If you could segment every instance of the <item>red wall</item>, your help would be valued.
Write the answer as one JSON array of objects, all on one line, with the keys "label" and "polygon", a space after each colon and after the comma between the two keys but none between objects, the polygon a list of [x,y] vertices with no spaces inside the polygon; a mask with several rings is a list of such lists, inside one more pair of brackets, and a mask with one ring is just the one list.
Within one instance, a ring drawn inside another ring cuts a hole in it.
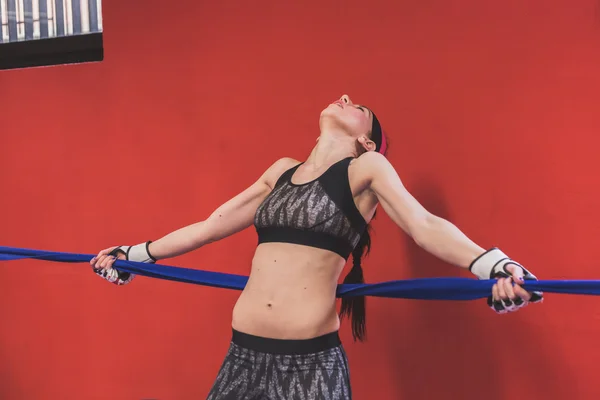
[{"label": "red wall", "polygon": [[[214,208],[250,184],[273,161],[281,156],[306,157],[318,134],[318,112],[343,92],[374,108],[392,136],[391,159],[409,189],[432,211],[450,219],[483,246],[498,245],[544,279],[597,279],[598,258],[594,249],[600,232],[597,183],[600,88],[600,16],[598,1],[410,1],[186,2],[170,6],[154,1],[104,2],[106,59],[103,63],[0,72],[0,173],[1,245],[89,253],[111,245],[152,239],[207,216]],[[0,398],[5,399],[199,399],[207,395],[230,339],[230,314],[238,292],[143,278],[126,287],[110,286],[94,276],[86,265],[26,261],[0,264]],[[439,302],[368,299],[369,343],[352,344],[347,323],[343,327],[356,399],[567,399],[597,399],[600,395],[597,380],[599,299],[550,294],[542,306],[531,306],[514,315],[496,316],[481,302]],[[423,253],[382,212],[376,221],[373,253],[366,263],[368,281],[466,274]],[[256,239],[253,229],[167,263],[174,265],[247,274]]]}]

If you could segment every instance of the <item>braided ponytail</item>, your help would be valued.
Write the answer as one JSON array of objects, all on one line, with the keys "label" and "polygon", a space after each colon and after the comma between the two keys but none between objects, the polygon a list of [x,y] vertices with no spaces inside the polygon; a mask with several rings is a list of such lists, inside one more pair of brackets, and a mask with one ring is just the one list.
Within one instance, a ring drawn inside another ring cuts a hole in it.
[{"label": "braided ponytail", "polygon": [[[355,296],[351,297],[346,297],[342,298],[341,312],[340,313],[341,318],[346,317],[351,318],[352,332],[354,340],[364,341],[366,334],[366,300],[364,296]],[[362,257],[368,255],[371,247],[370,226],[369,224],[363,234],[359,242],[352,252],[353,264],[352,268],[344,279],[343,284],[364,283],[364,277],[361,263]]]},{"label": "braided ponytail", "polygon": [[[343,297],[340,314],[341,318],[347,317],[351,320],[353,340],[364,341],[366,336],[366,300],[364,296]],[[370,224],[368,224],[358,243],[352,252],[353,264],[352,268],[344,279],[343,283],[347,284],[364,283],[364,277],[361,263],[363,257],[369,254],[371,247]],[[370,110],[373,117],[372,128],[369,134],[371,138],[376,144],[376,151],[386,156],[389,148],[387,136],[383,131],[379,122],[372,110]],[[357,141],[357,152],[359,156],[366,151]],[[375,218],[376,211],[372,217]]]}]

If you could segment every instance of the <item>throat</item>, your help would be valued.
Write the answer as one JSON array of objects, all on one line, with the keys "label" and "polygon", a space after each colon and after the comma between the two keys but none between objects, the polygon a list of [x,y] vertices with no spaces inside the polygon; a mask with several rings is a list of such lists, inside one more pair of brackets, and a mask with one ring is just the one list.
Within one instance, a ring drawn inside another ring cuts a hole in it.
[{"label": "throat", "polygon": [[304,164],[307,168],[309,170],[316,173],[325,169],[334,164],[340,160],[350,157],[355,157],[357,156],[354,142],[342,140],[337,138],[330,138],[322,137],[314,148]]}]

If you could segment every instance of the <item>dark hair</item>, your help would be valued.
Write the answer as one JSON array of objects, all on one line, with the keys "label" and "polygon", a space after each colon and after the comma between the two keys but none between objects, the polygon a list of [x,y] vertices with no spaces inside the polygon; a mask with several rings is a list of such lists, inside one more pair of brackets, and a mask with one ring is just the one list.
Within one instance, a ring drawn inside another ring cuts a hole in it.
[{"label": "dark hair", "polygon": [[[340,314],[341,318],[345,317],[351,318],[352,332],[354,340],[364,341],[366,334],[366,301],[365,296],[342,297],[342,302]],[[343,281],[344,284],[364,283],[364,277],[361,263],[363,256],[367,256],[371,249],[371,226],[368,224],[358,243],[352,252],[353,264],[351,269]],[[376,144],[376,151],[381,153],[386,156],[388,148],[387,137],[383,131],[379,122],[372,110],[373,120],[373,124],[371,132],[371,138]],[[373,220],[376,213],[374,213]]]},{"label": "dark hair", "polygon": [[387,155],[388,147],[388,141],[387,136],[382,127],[377,117],[373,111],[369,107],[372,117],[372,125],[370,133],[370,137],[372,141],[377,145],[375,151],[384,155],[385,156]]},{"label": "dark hair", "polygon": [[[355,296],[351,297],[346,297],[342,298],[341,312],[340,313],[341,319],[345,316],[351,319],[352,333],[354,340],[364,341],[366,334],[366,301],[365,296]],[[353,265],[343,282],[344,284],[359,283],[364,283],[364,277],[361,263],[362,257],[369,254],[371,247],[371,238],[370,234],[371,226],[368,224],[358,243],[352,252]]]},{"label": "dark hair", "polygon": [[381,153],[385,155],[387,152],[387,142],[385,133],[384,133],[380,123],[374,112],[371,109],[372,117],[373,121],[372,122],[371,139],[375,142],[376,146],[375,151]]}]

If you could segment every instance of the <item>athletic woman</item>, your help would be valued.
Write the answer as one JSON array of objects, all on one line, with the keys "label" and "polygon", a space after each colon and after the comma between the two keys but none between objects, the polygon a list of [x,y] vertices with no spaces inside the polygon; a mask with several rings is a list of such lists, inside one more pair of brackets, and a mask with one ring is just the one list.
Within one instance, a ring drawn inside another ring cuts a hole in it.
[{"label": "athletic woman", "polygon": [[[355,104],[345,95],[324,109],[320,116],[320,135],[316,145],[304,163],[287,157],[277,160],[252,185],[217,209],[206,219],[174,231],[159,239],[132,246],[111,247],[101,251],[90,263],[97,274],[115,284],[127,284],[133,279],[133,275],[111,268],[116,258],[151,263],[192,251],[254,225],[259,237],[248,281],[233,310],[231,345],[207,399],[351,399],[351,390],[347,359],[338,334],[341,319],[336,310],[336,289],[339,277],[349,257],[353,258],[353,265],[344,283],[362,283],[361,257],[370,249],[369,225],[378,206],[422,248],[446,262],[469,270],[480,279],[497,279],[487,303],[498,313],[516,311],[529,303],[542,301],[542,293],[525,291],[521,285],[524,279],[537,279],[530,272],[496,248],[485,250],[476,244],[451,223],[428,212],[404,187],[397,173],[386,157],[387,139],[376,116],[369,108]],[[363,340],[365,335],[365,314],[364,297],[342,299],[341,316],[351,317],[354,339]]]}]

